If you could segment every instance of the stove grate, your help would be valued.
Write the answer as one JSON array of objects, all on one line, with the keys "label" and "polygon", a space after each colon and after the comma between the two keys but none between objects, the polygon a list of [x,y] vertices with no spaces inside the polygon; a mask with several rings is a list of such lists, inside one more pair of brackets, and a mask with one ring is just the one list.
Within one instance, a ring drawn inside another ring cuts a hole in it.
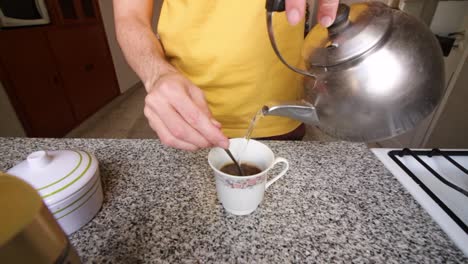
[{"label": "stove grate", "polygon": [[419,156],[426,156],[430,157],[437,156],[442,156],[464,173],[468,175],[468,170],[450,157],[451,156],[468,156],[468,151],[458,151],[454,150],[450,151],[441,151],[440,149],[424,150],[411,150],[407,148],[403,148],[405,149],[389,151],[388,156],[404,171],[441,207],[464,231],[464,232],[468,234],[468,226],[441,200],[401,161],[398,157],[411,156],[443,183],[466,196],[468,196],[468,191],[463,189],[447,180],[422,160]]},{"label": "stove grate", "polygon": [[[457,162],[450,157],[445,151],[441,151],[440,149],[436,148],[435,148],[427,155],[430,157],[431,157],[435,155],[439,155],[442,156],[450,162],[455,166],[466,174],[468,174],[468,170],[462,166]],[[456,153],[461,153],[464,155],[468,155],[468,152],[463,151],[459,151]],[[463,154],[464,153],[466,154]]]}]

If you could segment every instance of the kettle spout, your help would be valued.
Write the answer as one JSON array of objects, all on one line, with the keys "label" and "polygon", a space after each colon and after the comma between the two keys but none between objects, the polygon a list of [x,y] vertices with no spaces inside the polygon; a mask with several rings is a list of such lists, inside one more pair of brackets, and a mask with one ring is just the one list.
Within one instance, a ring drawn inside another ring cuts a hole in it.
[{"label": "kettle spout", "polygon": [[263,116],[279,116],[286,117],[297,120],[310,125],[318,125],[319,121],[316,111],[315,107],[312,105],[303,101],[298,101],[300,102],[295,102],[284,104],[269,106],[265,105],[262,109]]}]

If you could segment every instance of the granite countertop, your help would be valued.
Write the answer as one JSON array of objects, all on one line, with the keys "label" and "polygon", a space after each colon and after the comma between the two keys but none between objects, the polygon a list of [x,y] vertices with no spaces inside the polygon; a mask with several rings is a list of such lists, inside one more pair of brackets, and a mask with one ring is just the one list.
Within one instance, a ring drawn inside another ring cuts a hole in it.
[{"label": "granite countertop", "polygon": [[43,149],[77,149],[91,151],[99,159],[104,192],[104,202],[102,208],[94,219],[70,237],[72,243],[85,263],[96,262],[137,263],[216,262],[261,263],[322,262],[435,263],[468,262],[467,258],[456,247],[439,227],[363,144],[339,142],[326,143],[312,142],[265,142],[276,154],[289,160],[291,167],[288,173],[268,189],[262,204],[253,214],[246,216],[236,216],[226,213],[217,199],[214,178],[207,162],[207,150],[191,153],[164,147],[158,140],[78,139],[22,139],[0,138],[0,170],[6,170],[22,160],[32,151]]}]

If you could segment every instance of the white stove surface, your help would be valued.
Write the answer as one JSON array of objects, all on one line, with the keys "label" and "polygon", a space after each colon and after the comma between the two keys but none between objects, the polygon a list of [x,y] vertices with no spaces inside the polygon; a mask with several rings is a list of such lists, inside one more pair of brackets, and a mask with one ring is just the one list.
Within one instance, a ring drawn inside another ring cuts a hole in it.
[{"label": "white stove surface", "polygon": [[[389,170],[441,227],[462,251],[468,257],[468,197],[450,187],[443,183],[411,156],[407,155],[402,157],[396,156],[416,177],[424,185],[438,198],[443,205],[439,204],[410,176],[387,154],[391,151],[399,149],[375,148],[371,150],[382,162]],[[423,155],[417,156],[447,180],[461,188],[468,191],[468,175],[463,172],[441,156],[436,156],[430,157]],[[468,169],[468,156],[449,156],[463,167]],[[463,149],[458,149],[454,151],[468,151]],[[456,216],[450,216],[451,212]],[[447,149],[441,151],[451,151]],[[411,151],[417,151],[415,148]]]}]

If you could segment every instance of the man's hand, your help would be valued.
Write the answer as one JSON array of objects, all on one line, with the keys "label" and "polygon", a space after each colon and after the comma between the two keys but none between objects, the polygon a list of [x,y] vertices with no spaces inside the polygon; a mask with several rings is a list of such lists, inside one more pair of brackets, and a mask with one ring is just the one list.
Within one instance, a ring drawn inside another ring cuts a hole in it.
[{"label": "man's hand", "polygon": [[223,135],[220,129],[221,125],[212,118],[202,91],[181,74],[171,65],[166,61],[162,45],[153,32],[151,22],[153,15],[154,0],[113,0],[117,38],[120,45],[128,62],[143,82],[148,93],[145,99],[145,105],[144,112],[152,129],[156,132],[163,143],[176,148],[188,150],[196,150],[200,148],[215,146],[227,148],[229,143],[227,138]]},{"label": "man's hand", "polygon": [[[331,25],[335,19],[338,6],[340,0],[319,0],[319,6],[317,18],[318,21],[322,26],[327,27]],[[295,25],[303,19],[305,15],[305,6],[306,0],[286,0],[286,11],[288,20],[291,25]]]},{"label": "man's hand", "polygon": [[194,151],[203,148],[215,146],[219,146],[223,148],[228,148],[229,143],[227,138],[223,135],[220,129],[221,125],[217,121],[212,118],[206,101],[203,92],[180,73],[176,72],[170,72],[163,75],[153,84],[145,84],[148,93],[145,99],[145,104],[144,113],[147,118],[152,129],[156,131],[162,143],[169,146],[181,149]]}]

